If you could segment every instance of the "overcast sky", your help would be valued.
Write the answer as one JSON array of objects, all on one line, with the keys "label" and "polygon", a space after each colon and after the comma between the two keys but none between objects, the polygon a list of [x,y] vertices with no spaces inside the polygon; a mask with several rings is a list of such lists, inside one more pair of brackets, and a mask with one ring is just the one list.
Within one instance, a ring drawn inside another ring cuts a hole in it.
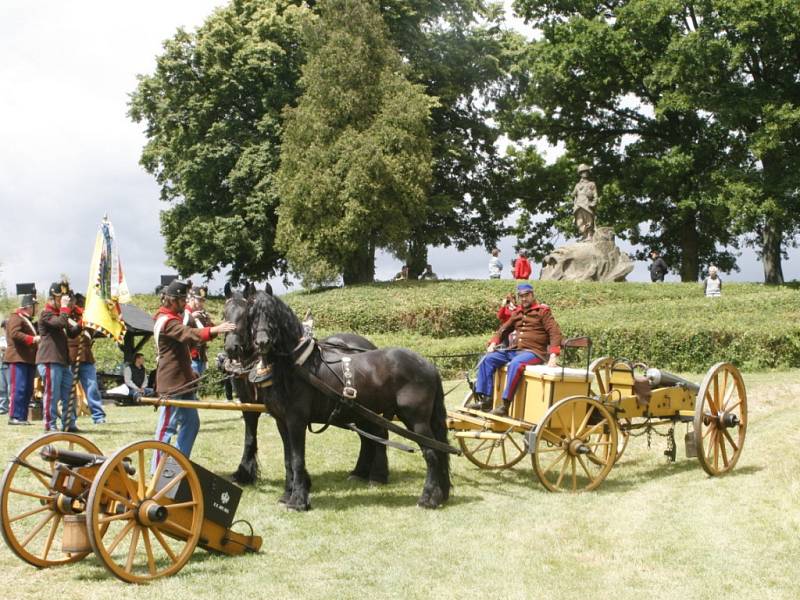
[{"label": "overcast sky", "polygon": [[[69,275],[76,291],[86,289],[89,262],[97,227],[104,214],[108,214],[116,229],[129,286],[136,292],[151,291],[162,273],[169,273],[159,230],[159,212],[163,207],[155,180],[137,164],[145,139],[141,128],[126,116],[128,95],[136,86],[136,74],[152,72],[163,41],[173,35],[177,27],[192,29],[198,26],[222,0],[185,0],[121,2],[83,0],[79,2],[3,0],[0,4],[0,209],[0,279],[13,294],[14,283],[34,281],[42,291],[63,272]],[[488,256],[482,247],[459,253],[452,249],[432,248],[429,260],[441,278],[486,278]],[[751,251],[741,258],[742,273],[730,275],[728,279],[763,281],[762,268]],[[376,278],[390,280],[401,264],[391,256],[380,255],[376,265]],[[800,279],[796,251],[784,264],[786,279]],[[504,239],[500,245],[506,265],[513,254],[513,239]],[[646,263],[639,263],[629,280],[646,280]],[[221,281],[212,283],[212,289],[221,287]]]}]

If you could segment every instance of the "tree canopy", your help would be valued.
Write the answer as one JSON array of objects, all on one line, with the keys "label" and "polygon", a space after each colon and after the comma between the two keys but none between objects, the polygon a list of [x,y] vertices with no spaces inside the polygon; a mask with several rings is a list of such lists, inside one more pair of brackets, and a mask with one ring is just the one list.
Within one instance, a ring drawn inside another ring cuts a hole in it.
[{"label": "tree canopy", "polygon": [[[797,144],[796,100],[788,106],[777,101],[797,98],[797,12],[789,10],[789,2],[770,3],[757,0],[732,0],[705,2],[646,0],[603,2],[580,0],[517,0],[514,7],[542,33],[542,38],[519,49],[515,83],[504,104],[504,120],[513,139],[523,141],[535,134],[566,145],[566,158],[551,167],[541,164],[526,148],[519,152],[520,179],[541,182],[545,189],[556,178],[563,186],[566,166],[588,161],[597,163],[596,176],[602,186],[599,219],[635,243],[664,251],[684,280],[696,280],[701,266],[714,262],[727,271],[734,267],[739,234],[754,230],[763,247],[765,270],[781,260],[767,241],[792,239],[794,231],[788,209],[797,201],[797,182],[769,173],[769,158],[757,143],[767,137],[784,152]],[[539,229],[555,226],[569,233],[572,221],[554,203],[555,192],[522,196],[530,214],[546,214]],[[758,91],[758,80],[746,67],[750,50],[776,71],[771,94]],[[770,124],[765,122],[764,113],[775,115]],[[548,250],[546,243],[536,248],[540,254]],[[767,281],[780,278],[767,272]]]},{"label": "tree canopy", "polygon": [[431,158],[428,127],[430,111],[436,102],[426,95],[422,86],[409,83],[400,55],[389,42],[388,33],[376,5],[367,0],[323,0],[318,4],[319,18],[308,26],[305,38],[308,56],[299,85],[303,92],[296,107],[287,109],[277,186],[280,198],[277,244],[285,253],[293,271],[302,277],[305,284],[322,284],[336,280],[342,273],[345,283],[372,282],[374,275],[374,254],[377,246],[400,252],[414,227],[423,224],[431,169]]}]

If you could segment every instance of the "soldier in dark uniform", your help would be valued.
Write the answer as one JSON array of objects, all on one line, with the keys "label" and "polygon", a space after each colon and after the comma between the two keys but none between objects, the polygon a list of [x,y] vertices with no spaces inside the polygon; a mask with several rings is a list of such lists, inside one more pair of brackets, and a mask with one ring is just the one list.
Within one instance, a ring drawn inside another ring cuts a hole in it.
[{"label": "soldier in dark uniform", "polygon": [[30,425],[28,418],[28,410],[33,391],[33,384],[36,368],[36,354],[40,337],[34,325],[32,320],[36,313],[37,305],[35,293],[22,296],[20,308],[10,315],[6,322],[7,349],[3,360],[9,365],[9,425]]},{"label": "soldier in dark uniform", "polygon": [[43,418],[45,422],[45,431],[57,431],[57,408],[60,402],[62,431],[77,432],[75,405],[70,406],[70,399],[72,380],[67,339],[79,335],[80,331],[77,322],[71,319],[70,292],[68,285],[62,282],[57,282],[50,285],[48,301],[40,316],[38,323],[39,333],[41,337],[36,354],[37,369],[43,384]]},{"label": "soldier in dark uniform", "polygon": [[[487,349],[488,353],[479,364],[475,391],[478,398],[476,402],[468,407],[483,410],[490,409],[494,372],[503,365],[508,365],[506,386],[502,396],[502,405],[493,410],[493,414],[507,416],[512,399],[526,366],[544,363],[546,358],[548,366],[555,366],[559,355],[562,336],[561,330],[547,305],[536,303],[533,293],[533,288],[528,282],[517,285],[518,304],[509,317],[500,327],[492,338]],[[512,332],[516,335],[515,339],[509,340],[508,349],[494,350],[500,342],[506,340]]]},{"label": "soldier in dark uniform", "polygon": [[[156,384],[160,395],[181,399],[194,399],[196,388],[194,384],[199,375],[192,370],[191,347],[207,342],[218,334],[235,330],[235,324],[224,322],[218,325],[200,328],[183,325],[183,318],[189,284],[183,281],[175,280],[166,287],[163,293],[162,305],[155,316],[154,337],[157,349],[158,361]],[[159,408],[159,416],[155,434],[157,440],[169,443],[174,431],[171,426],[177,429],[176,447],[189,458],[199,427],[199,416],[196,409],[165,406]],[[177,415],[173,421],[173,414]]]}]

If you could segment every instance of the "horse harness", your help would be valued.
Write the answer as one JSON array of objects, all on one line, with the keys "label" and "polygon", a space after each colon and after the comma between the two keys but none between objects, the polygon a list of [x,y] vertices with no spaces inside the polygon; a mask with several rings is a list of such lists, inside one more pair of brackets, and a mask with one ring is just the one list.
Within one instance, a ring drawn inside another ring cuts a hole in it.
[{"label": "horse harness", "polygon": [[[352,359],[348,356],[341,356],[338,361],[326,361],[322,355],[322,348],[320,347],[320,354],[322,361],[343,386],[340,393],[304,366],[311,354],[315,346],[323,346],[310,337],[311,342],[306,342],[302,339],[293,352],[293,356],[297,356],[294,361],[294,371],[298,376],[326,397],[336,402],[336,406],[321,429],[314,431],[309,424],[308,428],[311,433],[320,433],[329,427],[335,417],[341,412],[342,408],[347,408],[366,420],[426,447],[436,450],[460,455],[461,451],[447,444],[404,428],[356,402],[357,393],[350,364]],[[359,428],[353,423],[348,423],[346,427],[375,442],[408,452],[414,452],[415,449],[400,443],[376,436]],[[342,361],[343,381],[329,365]],[[344,347],[364,352],[368,349],[336,344],[329,344],[333,347]],[[310,352],[303,346],[304,342],[313,348]]]}]

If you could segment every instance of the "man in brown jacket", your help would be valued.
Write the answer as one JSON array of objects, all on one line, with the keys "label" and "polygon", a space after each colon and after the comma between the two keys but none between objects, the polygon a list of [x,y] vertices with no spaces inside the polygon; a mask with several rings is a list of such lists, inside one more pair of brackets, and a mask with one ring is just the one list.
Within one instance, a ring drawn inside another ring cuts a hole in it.
[{"label": "man in brown jacket", "polygon": [[[509,317],[500,327],[490,341],[487,349],[488,353],[479,364],[475,391],[477,395],[477,401],[467,407],[483,410],[491,409],[491,399],[494,373],[500,366],[507,365],[507,381],[502,398],[502,405],[491,412],[498,415],[507,416],[514,393],[527,365],[542,364],[547,356],[548,366],[556,366],[562,338],[561,330],[547,305],[536,303],[533,293],[533,288],[528,282],[517,285],[518,304]],[[509,340],[508,349],[494,350],[500,342]]]},{"label": "man in brown jacket", "polygon": [[95,361],[92,350],[94,339],[92,331],[83,328],[82,317],[85,305],[85,297],[81,294],[75,294],[75,300],[73,310],[73,318],[77,321],[80,328],[80,334],[73,338],[68,339],[69,361],[83,389],[90,410],[93,423],[99,425],[106,423],[106,414],[102,405],[102,398],[98,385]]},{"label": "man in brown jacket", "polygon": [[79,432],[76,423],[76,408],[74,404],[70,405],[70,397],[72,382],[67,338],[79,335],[80,331],[76,321],[71,319],[70,293],[68,285],[62,282],[57,282],[50,285],[48,301],[40,316],[38,323],[40,339],[36,354],[37,369],[43,384],[43,416],[45,423],[45,431],[57,431],[57,408],[60,402],[62,431]]},{"label": "man in brown jacket", "polygon": [[40,337],[32,321],[36,313],[37,305],[35,294],[23,295],[20,308],[10,315],[6,323],[6,329],[7,347],[4,360],[9,364],[9,425],[30,425],[28,418],[28,410],[33,391],[33,381],[35,374],[35,362],[37,347]]},{"label": "man in brown jacket", "polygon": [[[159,394],[178,399],[193,399],[197,386],[195,381],[199,376],[192,370],[191,347],[207,342],[218,334],[234,330],[236,325],[227,322],[211,327],[197,328],[184,325],[182,321],[189,284],[179,280],[175,280],[168,285],[163,294],[162,305],[155,316],[154,339],[156,344],[158,360],[156,384]],[[177,432],[176,447],[189,458],[199,429],[199,416],[196,409],[161,406],[159,410],[159,416],[155,434],[157,440],[169,443],[173,434]]]}]

